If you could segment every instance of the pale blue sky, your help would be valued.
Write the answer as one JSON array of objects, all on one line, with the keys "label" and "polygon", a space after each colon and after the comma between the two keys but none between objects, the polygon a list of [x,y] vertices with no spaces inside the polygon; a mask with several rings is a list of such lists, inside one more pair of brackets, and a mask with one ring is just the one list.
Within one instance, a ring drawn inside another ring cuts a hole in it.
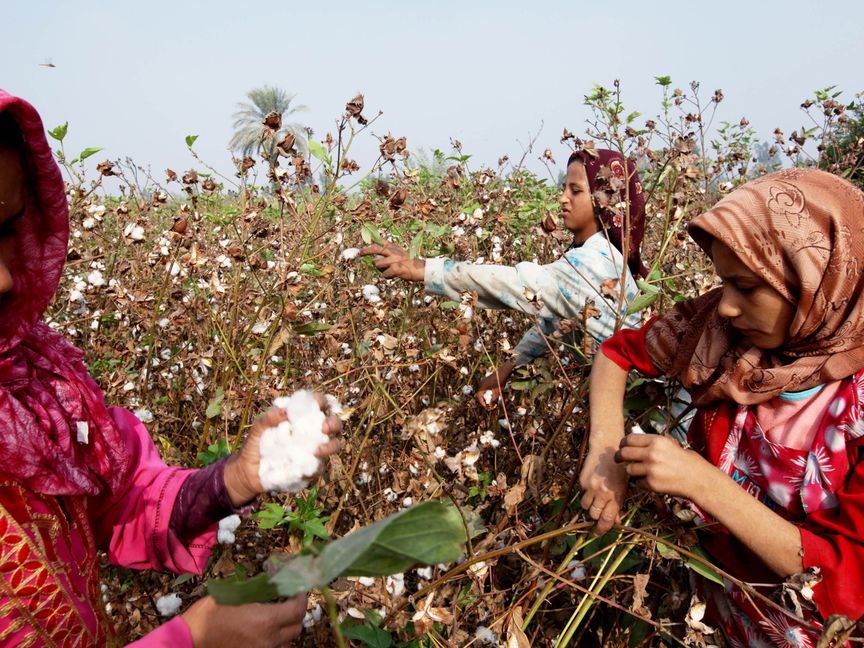
[{"label": "pale blue sky", "polygon": [[[652,77],[669,74],[677,86],[700,80],[707,98],[716,87],[727,94],[718,116],[736,121],[745,114],[764,140],[777,125],[789,132],[804,122],[797,106],[817,88],[836,83],[847,99],[864,87],[862,79],[864,2],[854,0],[820,3],[802,1],[649,2],[522,1],[439,1],[291,2],[285,1],[131,2],[34,0],[6,3],[0,34],[0,86],[35,103],[49,128],[68,119],[70,150],[97,145],[107,148],[98,158],[130,156],[160,173],[168,165],[179,171],[194,165],[182,140],[187,133],[200,134],[196,149],[219,169],[227,169],[231,116],[247,89],[267,83],[283,86],[310,108],[298,118],[323,136],[355,91],[365,92],[368,114],[385,111],[374,132],[407,136],[409,148],[447,148],[450,136],[458,138],[477,161],[493,165],[501,154],[521,155],[520,145],[545,122],[536,146],[551,148],[561,162],[563,148],[558,141],[564,126],[580,135],[587,112],[582,99],[596,81],[608,84],[620,77],[628,108],[654,113],[661,97]],[[370,141],[356,152],[359,162],[369,162],[375,149]],[[48,58],[56,68],[38,66]]]}]

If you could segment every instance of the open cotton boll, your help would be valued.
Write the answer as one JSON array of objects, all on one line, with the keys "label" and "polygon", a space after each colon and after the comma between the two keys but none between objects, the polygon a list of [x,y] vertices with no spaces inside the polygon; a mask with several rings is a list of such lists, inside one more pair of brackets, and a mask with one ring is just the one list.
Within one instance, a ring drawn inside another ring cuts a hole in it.
[{"label": "open cotton boll", "polygon": [[[317,472],[320,463],[315,454],[319,447],[331,439],[321,430],[326,418],[312,392],[301,390],[288,397],[277,398],[274,402],[274,406],[285,410],[288,420],[264,431],[260,443],[261,460],[259,466],[259,477],[264,489],[268,491],[291,492],[301,492],[307,485],[307,478]],[[336,412],[341,411],[341,405],[332,397],[328,397],[327,402],[330,410]]]},{"label": "open cotton boll", "polygon": [[475,633],[475,640],[481,644],[490,645],[497,645],[498,641],[498,635],[485,626],[477,626]]},{"label": "open cotton boll", "polygon": [[225,517],[220,520],[218,525],[217,538],[218,542],[222,544],[234,544],[235,540],[235,532],[241,522],[240,516],[236,514]]},{"label": "open cotton boll", "polygon": [[364,298],[371,303],[376,303],[381,301],[380,293],[380,289],[374,285],[369,284],[363,286],[362,293]]},{"label": "open cotton boll", "polygon": [[158,612],[163,617],[170,617],[176,615],[182,605],[182,600],[179,595],[175,593],[173,593],[159,597],[154,601]]}]

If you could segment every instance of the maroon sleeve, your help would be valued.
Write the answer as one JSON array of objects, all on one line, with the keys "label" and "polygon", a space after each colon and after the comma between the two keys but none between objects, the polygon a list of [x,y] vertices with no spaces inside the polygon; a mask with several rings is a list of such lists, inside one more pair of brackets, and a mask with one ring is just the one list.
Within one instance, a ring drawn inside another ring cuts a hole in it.
[{"label": "maroon sleeve", "polygon": [[240,511],[232,506],[224,481],[224,471],[227,457],[191,474],[182,485],[172,510],[170,521],[170,529],[179,539],[187,539],[197,535],[223,518]]},{"label": "maroon sleeve", "polygon": [[640,329],[621,329],[601,344],[600,349],[604,355],[626,371],[635,370],[647,377],[657,377],[662,373],[655,367],[648,354],[645,342],[646,331],[654,320],[652,319]]},{"label": "maroon sleeve", "polygon": [[838,504],[836,508],[812,513],[800,526],[803,554],[802,562],[805,569],[812,566],[820,567],[823,581],[814,587],[814,600],[822,617],[826,618],[832,614],[844,614],[853,619],[860,618],[864,613],[864,534],[864,460],[864,437],[848,442],[855,445],[852,450],[857,456],[846,481],[836,493]]}]

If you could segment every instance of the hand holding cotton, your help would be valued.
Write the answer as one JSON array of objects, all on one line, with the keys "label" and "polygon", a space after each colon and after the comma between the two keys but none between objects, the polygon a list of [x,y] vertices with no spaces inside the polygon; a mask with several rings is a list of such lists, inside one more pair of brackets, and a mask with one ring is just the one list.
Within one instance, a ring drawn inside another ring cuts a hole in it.
[{"label": "hand holding cotton", "polygon": [[[309,478],[319,470],[320,461],[316,454],[318,448],[331,440],[322,430],[327,415],[311,392],[302,389],[288,397],[279,397],[274,402],[274,407],[284,410],[288,418],[277,426],[263,430],[260,443],[259,479],[264,490],[296,493],[306,488]],[[342,408],[333,396],[326,396],[329,413],[338,413]]]}]

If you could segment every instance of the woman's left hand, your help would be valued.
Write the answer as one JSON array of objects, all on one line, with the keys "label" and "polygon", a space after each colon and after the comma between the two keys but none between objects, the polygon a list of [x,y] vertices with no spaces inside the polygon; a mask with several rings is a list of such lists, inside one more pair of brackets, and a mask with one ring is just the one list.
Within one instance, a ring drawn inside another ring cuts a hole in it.
[{"label": "woman's left hand", "polygon": [[[240,450],[231,456],[226,463],[224,477],[226,488],[234,506],[238,507],[247,503],[264,491],[259,477],[260,451],[260,440],[264,430],[277,426],[288,418],[283,409],[271,408],[255,421],[246,440]],[[341,449],[341,441],[337,438],[342,428],[342,421],[336,415],[328,415],[321,429],[331,440],[319,446],[315,453],[319,460],[336,453]],[[327,412],[326,400],[323,395],[315,393],[315,398],[322,411]]]},{"label": "woman's left hand", "polygon": [[684,448],[671,438],[652,434],[639,434],[631,433],[623,438],[618,451],[615,456],[615,461],[624,464],[628,475],[637,480],[637,485],[655,492],[692,499],[693,495],[704,483],[704,467],[713,467],[696,452]]}]

